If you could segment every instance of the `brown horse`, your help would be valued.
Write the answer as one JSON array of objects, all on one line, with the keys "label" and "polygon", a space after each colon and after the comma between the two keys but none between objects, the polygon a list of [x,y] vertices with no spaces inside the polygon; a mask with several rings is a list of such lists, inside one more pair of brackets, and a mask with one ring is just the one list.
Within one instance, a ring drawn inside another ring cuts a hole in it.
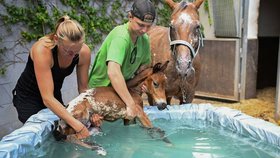
[{"label": "brown horse", "polygon": [[[167,104],[171,105],[170,104],[172,97],[174,97],[180,100],[180,104],[192,102],[195,94],[195,87],[197,86],[200,74],[201,67],[200,62],[200,57],[198,53],[199,48],[202,44],[202,36],[200,32],[200,24],[199,20],[198,9],[203,2],[203,0],[197,0],[192,3],[190,3],[183,1],[179,3],[176,3],[171,0],[165,0],[169,6],[173,11],[171,16],[169,28],[160,26],[156,26],[152,27],[148,34],[150,38],[151,49],[152,55],[152,63],[170,61],[169,65],[165,71],[167,77],[166,92],[167,100]],[[152,105],[152,98],[148,96],[149,103]]]},{"label": "brown horse", "polygon": [[[117,94],[112,87],[97,87],[99,88],[90,89],[83,93],[82,93],[68,104],[67,111],[73,115],[77,119],[82,122],[88,129],[91,125],[90,119],[92,114],[98,114],[103,116],[104,120],[109,121],[114,121],[121,118],[124,119],[126,118],[126,105],[122,100]],[[168,65],[168,61],[162,65],[159,63],[150,68],[144,70],[138,74],[131,80],[127,82],[128,88],[134,100],[137,105],[143,108],[143,104],[141,86],[144,84],[147,88],[147,93],[152,97],[159,109],[166,107],[166,103],[165,88],[166,77],[163,72]],[[106,154],[105,150],[100,146],[96,144],[89,144],[85,142],[80,141],[77,137],[74,130],[71,126],[67,125],[65,121],[60,120],[58,124],[58,128],[54,134],[57,140],[64,139],[67,141],[78,144],[96,151],[102,155]],[[161,139],[169,143],[169,141],[165,137],[163,131],[157,128],[153,128],[153,126],[147,115],[143,111],[137,115],[138,120],[139,120],[143,127],[147,128],[150,131],[147,133],[151,134],[154,132],[158,132]]]}]

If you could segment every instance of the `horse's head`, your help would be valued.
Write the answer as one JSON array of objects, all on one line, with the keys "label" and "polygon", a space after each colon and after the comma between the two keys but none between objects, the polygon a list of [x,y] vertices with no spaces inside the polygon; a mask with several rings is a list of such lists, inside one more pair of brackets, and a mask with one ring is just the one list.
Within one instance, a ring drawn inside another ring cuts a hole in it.
[{"label": "horse's head", "polygon": [[144,85],[147,87],[147,91],[146,93],[152,98],[154,102],[153,105],[156,105],[159,110],[164,110],[166,107],[167,106],[166,99],[165,91],[166,77],[163,71],[165,70],[169,62],[168,60],[165,64],[158,63],[153,66],[153,74],[147,77],[148,78],[144,81]]},{"label": "horse's head", "polygon": [[163,71],[165,70],[169,62],[170,61],[166,61],[164,64],[158,63],[156,64],[152,67],[144,70],[138,74],[131,80],[127,82],[127,86],[130,88],[136,87],[140,88],[142,85],[142,84],[146,86],[147,89],[146,94],[154,100],[153,105],[158,106],[156,107],[160,110],[164,110],[166,107],[167,106],[166,99],[165,91],[166,77]]},{"label": "horse's head", "polygon": [[174,2],[171,0],[165,0],[169,6],[173,11],[170,22],[170,35],[169,35],[172,54],[173,57],[176,62],[176,68],[178,72],[181,76],[187,76],[194,75],[195,71],[193,67],[192,63],[197,53],[202,41],[202,37],[200,31],[200,24],[199,20],[198,9],[204,0],[197,0],[192,3],[190,3],[183,1],[179,3]]}]

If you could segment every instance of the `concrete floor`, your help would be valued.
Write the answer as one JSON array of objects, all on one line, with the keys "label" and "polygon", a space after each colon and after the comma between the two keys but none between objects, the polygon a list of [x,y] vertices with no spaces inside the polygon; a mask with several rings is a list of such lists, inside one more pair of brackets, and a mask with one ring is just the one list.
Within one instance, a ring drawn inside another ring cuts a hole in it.
[{"label": "concrete floor", "polygon": [[0,139],[1,140],[4,136],[9,134],[16,129],[20,128],[23,124],[18,120],[17,115],[18,117],[17,112],[15,108],[12,104],[7,104],[4,106],[0,106]]}]

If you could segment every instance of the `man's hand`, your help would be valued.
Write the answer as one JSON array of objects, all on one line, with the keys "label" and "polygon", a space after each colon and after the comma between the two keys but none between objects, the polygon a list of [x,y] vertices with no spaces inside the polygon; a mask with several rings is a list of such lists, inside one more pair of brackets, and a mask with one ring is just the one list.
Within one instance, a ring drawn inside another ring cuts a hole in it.
[{"label": "man's hand", "polygon": [[141,114],[143,110],[142,109],[139,105],[135,104],[131,106],[127,106],[127,114],[126,119],[130,119],[129,120],[133,119]]},{"label": "man's hand", "polygon": [[141,91],[144,93],[148,93],[148,91],[147,87],[143,84],[141,87]]},{"label": "man's hand", "polygon": [[101,116],[98,114],[93,114],[91,118],[91,122],[94,126],[99,127],[102,125],[103,116]]}]

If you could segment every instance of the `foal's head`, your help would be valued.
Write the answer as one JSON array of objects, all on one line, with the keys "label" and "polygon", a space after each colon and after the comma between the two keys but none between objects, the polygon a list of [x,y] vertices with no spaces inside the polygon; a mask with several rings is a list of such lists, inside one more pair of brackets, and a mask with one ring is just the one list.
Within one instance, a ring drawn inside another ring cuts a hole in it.
[{"label": "foal's head", "polygon": [[200,24],[199,20],[198,9],[203,1],[204,0],[197,0],[192,3],[190,3],[183,1],[179,3],[174,2],[171,0],[165,0],[169,6],[173,11],[170,21],[170,42],[172,54],[173,57],[176,62],[176,68],[178,72],[181,76],[186,76],[193,75],[195,70],[192,65],[192,62],[194,59],[200,46],[202,38],[200,32]]},{"label": "foal's head", "polygon": [[140,86],[145,85],[147,89],[146,93],[151,97],[154,102],[153,101],[153,105],[157,106],[159,110],[161,110],[165,109],[167,105],[166,100],[165,89],[166,81],[166,77],[164,73],[164,71],[166,68],[169,62],[170,61],[167,61],[163,64],[159,63],[155,64],[152,68],[148,68],[144,70],[138,74],[131,80],[127,82],[127,85],[130,89],[142,87]]},{"label": "foal's head", "polygon": [[165,89],[166,81],[166,77],[163,71],[165,70],[168,64],[168,60],[165,64],[161,65],[160,63],[156,64],[153,68],[153,74],[147,78],[144,82],[144,84],[147,88],[148,91],[146,93],[154,100],[153,105],[158,106],[156,107],[160,110],[164,110],[165,109],[167,105],[166,100]]}]

